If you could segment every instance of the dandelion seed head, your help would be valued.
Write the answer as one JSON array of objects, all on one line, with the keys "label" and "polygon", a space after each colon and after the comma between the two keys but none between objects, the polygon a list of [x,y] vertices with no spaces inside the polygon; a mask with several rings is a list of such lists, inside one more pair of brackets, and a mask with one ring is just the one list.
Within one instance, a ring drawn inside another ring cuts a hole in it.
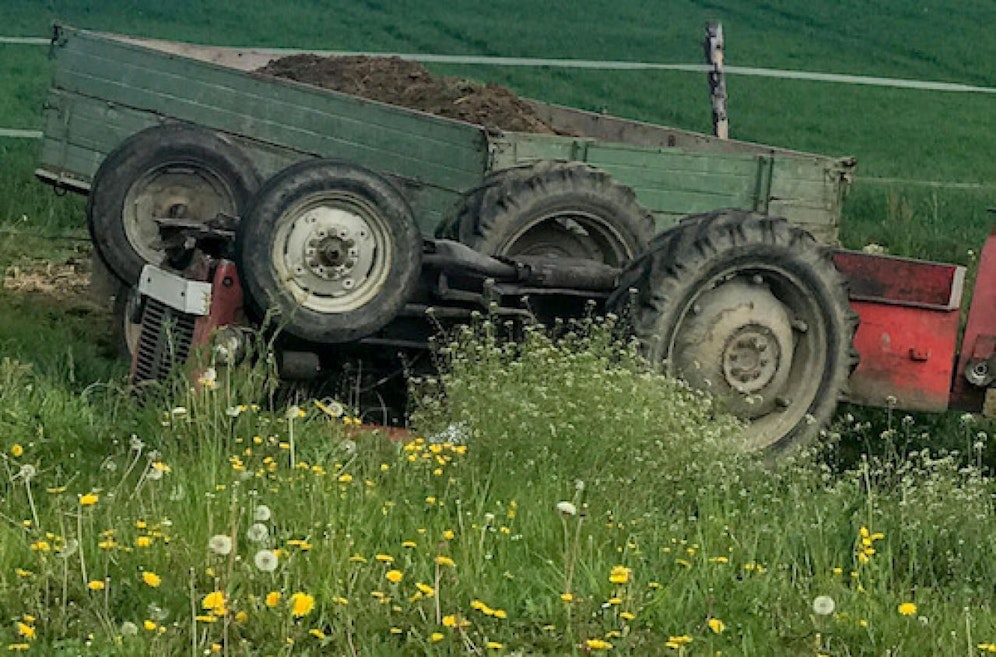
[{"label": "dandelion seed head", "polygon": [[231,553],[233,546],[232,540],[228,535],[218,534],[210,537],[208,544],[208,549],[212,552],[220,556],[226,556]]},{"label": "dandelion seed head", "polygon": [[253,517],[256,522],[266,522],[270,520],[272,516],[272,511],[268,506],[260,504],[255,507]]},{"label": "dandelion seed head", "polygon": [[822,616],[827,616],[833,613],[835,609],[835,601],[829,596],[822,595],[815,597],[812,603],[812,608],[815,614]]},{"label": "dandelion seed head", "polygon": [[556,504],[556,510],[565,516],[573,516],[577,515],[577,510],[576,506],[572,503],[568,501],[561,501]]},{"label": "dandelion seed head", "polygon": [[249,527],[247,531],[247,537],[250,542],[259,543],[266,541],[269,537],[269,529],[265,524],[259,523],[255,523]]},{"label": "dandelion seed head", "polygon": [[279,564],[279,559],[273,551],[266,549],[258,551],[254,557],[254,564],[259,571],[269,573],[274,572]]}]

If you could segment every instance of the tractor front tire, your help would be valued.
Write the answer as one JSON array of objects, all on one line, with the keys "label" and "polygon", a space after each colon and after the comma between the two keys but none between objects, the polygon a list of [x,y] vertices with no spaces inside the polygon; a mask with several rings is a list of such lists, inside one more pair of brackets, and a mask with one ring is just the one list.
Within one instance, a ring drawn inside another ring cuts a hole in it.
[{"label": "tractor front tire", "polygon": [[276,311],[277,327],[301,339],[324,344],[348,343],[371,335],[395,318],[412,294],[421,271],[422,239],[407,201],[388,180],[374,172],[342,161],[315,159],[292,165],[269,180],[256,196],[236,232],[235,259],[251,309],[259,319],[269,310]]}]

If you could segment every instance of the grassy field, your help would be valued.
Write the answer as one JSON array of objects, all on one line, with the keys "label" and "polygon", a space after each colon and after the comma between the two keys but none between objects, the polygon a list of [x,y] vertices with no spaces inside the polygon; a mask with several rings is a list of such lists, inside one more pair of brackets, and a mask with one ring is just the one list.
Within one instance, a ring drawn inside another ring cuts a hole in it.
[{"label": "grassy field", "polygon": [[[396,443],[358,429],[330,400],[272,404],[272,382],[264,370],[237,371],[198,391],[180,382],[173,396],[138,406],[125,389],[106,312],[70,285],[0,288],[0,571],[0,647],[48,655],[586,654],[679,655],[975,655],[996,653],[991,429],[968,417],[925,418],[845,408],[821,450],[770,467],[738,452],[736,423],[713,412],[708,402],[646,372],[597,325],[562,343],[534,333],[521,351],[496,342],[488,325],[452,336],[441,355],[442,375],[417,387],[415,424],[423,438],[446,430],[459,441]],[[82,27],[217,44],[676,62],[699,62],[704,21],[723,20],[731,64],[994,85],[993,3],[893,2],[888,10],[852,0],[816,6],[795,0],[647,3],[632,2],[314,2],[168,3],[1,0],[5,35],[45,35],[54,19]],[[734,137],[859,159],[859,176],[845,207],[842,238],[848,246],[880,243],[895,253],[966,263],[988,233],[996,200],[994,97],[736,77],[729,81]],[[33,180],[35,142],[0,139],[0,266],[8,283],[88,268],[82,199],[58,196]],[[699,74],[443,66],[437,70],[506,84],[524,95],[697,130],[710,129],[706,83]],[[0,45],[0,127],[37,129],[49,71],[45,47]],[[870,177],[939,181],[979,187],[883,184]]]}]

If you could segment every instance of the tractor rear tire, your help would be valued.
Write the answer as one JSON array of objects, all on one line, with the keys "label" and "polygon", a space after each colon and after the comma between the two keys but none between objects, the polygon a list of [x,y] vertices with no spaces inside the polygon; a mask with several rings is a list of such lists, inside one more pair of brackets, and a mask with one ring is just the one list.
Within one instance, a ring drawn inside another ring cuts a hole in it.
[{"label": "tractor rear tire", "polygon": [[422,239],[407,201],[389,181],[372,171],[340,161],[316,159],[295,164],[270,179],[256,196],[236,231],[235,259],[251,311],[260,319],[268,311],[276,311],[276,327],[310,342],[329,344],[351,342],[371,335],[395,318],[412,294],[421,271]]},{"label": "tractor rear tire", "polygon": [[535,164],[502,170],[491,174],[482,185],[468,194],[457,217],[455,229],[448,230],[451,236],[487,255],[500,256],[533,255],[589,259],[620,268],[641,252],[654,234],[654,224],[650,213],[638,203],[632,190],[616,182],[606,173],[579,162],[540,162]]},{"label": "tractor rear tire", "polygon": [[858,359],[852,343],[858,320],[848,301],[845,281],[834,265],[829,251],[804,230],[782,219],[735,210],[725,210],[691,217],[654,239],[648,251],[626,269],[607,307],[628,319],[646,357],[668,373],[716,396],[722,408],[747,421],[746,449],[767,451],[771,455],[812,442],[831,419]]},{"label": "tractor rear tire", "polygon": [[92,240],[99,255],[115,275],[129,285],[137,284],[143,266],[148,263],[159,265],[164,261],[165,251],[160,242],[157,218],[179,218],[206,221],[221,213],[236,216],[240,214],[259,185],[258,177],[251,162],[239,148],[214,132],[183,124],[170,124],[146,129],[128,138],[105,158],[94,177],[87,205],[87,221]]}]

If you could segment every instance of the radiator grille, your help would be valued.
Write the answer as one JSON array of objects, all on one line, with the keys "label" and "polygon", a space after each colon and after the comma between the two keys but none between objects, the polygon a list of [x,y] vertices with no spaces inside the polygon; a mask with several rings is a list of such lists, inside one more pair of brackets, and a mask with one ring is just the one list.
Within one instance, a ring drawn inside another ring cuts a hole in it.
[{"label": "radiator grille", "polygon": [[142,328],[135,360],[134,377],[135,382],[158,380],[164,380],[174,366],[184,362],[189,355],[193,338],[196,316],[180,312],[152,298],[147,297],[142,316]]}]

